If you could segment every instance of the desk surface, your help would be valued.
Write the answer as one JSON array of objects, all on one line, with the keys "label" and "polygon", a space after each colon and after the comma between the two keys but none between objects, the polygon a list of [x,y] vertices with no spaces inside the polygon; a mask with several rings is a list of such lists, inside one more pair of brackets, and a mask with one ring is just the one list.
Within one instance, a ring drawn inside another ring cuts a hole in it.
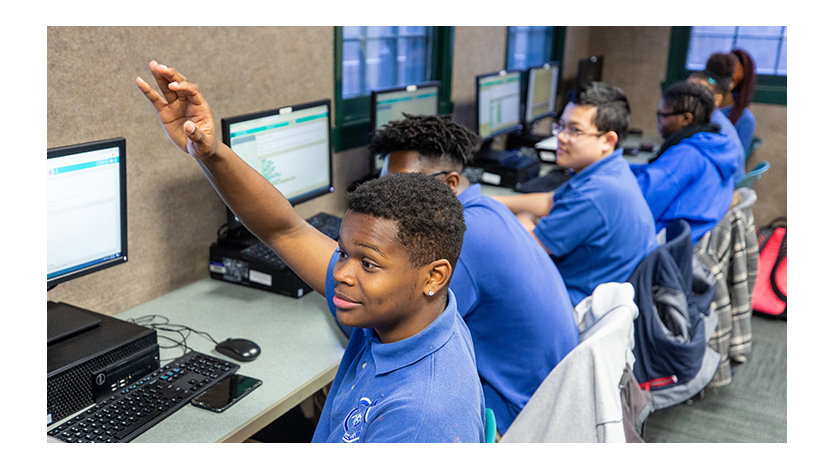
[{"label": "desk surface", "polygon": [[[209,333],[217,342],[232,337],[248,338],[259,344],[263,352],[254,361],[241,363],[238,373],[262,379],[263,384],[223,413],[216,413],[187,405],[136,438],[133,442],[242,442],[325,385],[334,378],[347,341],[328,310],[325,299],[313,291],[298,299],[206,278],[116,315],[121,320],[136,319],[148,315],[163,315],[171,322]],[[196,334],[191,334],[187,340],[188,346],[200,352],[232,361],[214,350],[214,343]],[[165,349],[171,342],[160,337],[160,358],[163,365],[182,354],[182,348]]]}]

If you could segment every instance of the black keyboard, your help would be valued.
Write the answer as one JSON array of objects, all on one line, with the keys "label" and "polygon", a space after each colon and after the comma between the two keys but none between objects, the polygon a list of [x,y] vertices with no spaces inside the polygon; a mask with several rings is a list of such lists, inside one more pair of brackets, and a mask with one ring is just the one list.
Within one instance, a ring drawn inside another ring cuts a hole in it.
[{"label": "black keyboard", "polygon": [[66,442],[129,442],[182,407],[189,403],[194,396],[237,370],[240,365],[194,351],[193,350],[134,383],[125,387],[88,409],[47,432],[48,435]]},{"label": "black keyboard", "polygon": [[307,219],[307,222],[324,234],[335,240],[338,240],[340,227],[343,218],[322,212],[320,212]]},{"label": "black keyboard", "polygon": [[547,192],[554,191],[571,177],[570,173],[565,170],[552,170],[549,173],[535,177],[523,183],[516,185],[515,191],[523,193],[528,193]]},{"label": "black keyboard", "polygon": [[[282,270],[288,268],[285,262],[266,244],[259,240],[257,242],[241,250],[241,254],[243,258],[264,263],[277,270]],[[342,219],[340,217],[321,212],[307,219],[307,222],[324,234],[335,240],[338,239]]]}]

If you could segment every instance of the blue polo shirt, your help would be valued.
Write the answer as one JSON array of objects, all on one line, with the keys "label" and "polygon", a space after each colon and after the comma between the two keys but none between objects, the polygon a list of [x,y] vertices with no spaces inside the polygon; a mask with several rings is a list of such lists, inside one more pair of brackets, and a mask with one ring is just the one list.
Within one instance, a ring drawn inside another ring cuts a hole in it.
[{"label": "blue polo shirt", "polygon": [[494,411],[498,430],[503,434],[547,375],[578,343],[578,334],[571,303],[561,275],[547,254],[527,232],[513,213],[504,205],[491,198],[482,195],[480,185],[475,184],[462,191],[458,197],[463,206],[466,228],[462,249],[451,282],[451,288],[455,293],[458,310],[469,328],[473,341],[477,366],[483,387],[486,405]]},{"label": "blue polo shirt", "polygon": [[[484,398],[477,372],[470,334],[457,309],[454,295],[450,290],[448,305],[442,314],[418,334],[394,343],[381,343],[372,329],[354,328],[327,398],[312,442],[484,442]],[[326,284],[326,296],[331,313],[335,316],[336,308],[332,302],[335,286],[332,274],[339,253],[334,253],[328,268],[329,275]]]},{"label": "blue polo shirt", "polygon": [[565,282],[573,306],[591,294],[597,285],[607,282],[626,282],[640,261],[658,246],[655,236],[655,221],[636,180],[622,154],[622,149],[617,149],[609,155],[583,169],[556,190],[553,196],[554,204],[549,214],[541,219],[533,232],[549,251]]}]

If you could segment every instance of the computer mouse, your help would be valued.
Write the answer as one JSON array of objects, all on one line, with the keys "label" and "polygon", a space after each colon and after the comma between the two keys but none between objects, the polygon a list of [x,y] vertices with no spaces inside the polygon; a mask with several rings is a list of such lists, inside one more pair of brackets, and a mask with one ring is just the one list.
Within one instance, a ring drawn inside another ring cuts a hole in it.
[{"label": "computer mouse", "polygon": [[236,360],[246,362],[253,361],[260,354],[261,350],[259,346],[254,342],[250,340],[241,338],[228,338],[228,339],[217,344],[215,350],[220,353]]}]

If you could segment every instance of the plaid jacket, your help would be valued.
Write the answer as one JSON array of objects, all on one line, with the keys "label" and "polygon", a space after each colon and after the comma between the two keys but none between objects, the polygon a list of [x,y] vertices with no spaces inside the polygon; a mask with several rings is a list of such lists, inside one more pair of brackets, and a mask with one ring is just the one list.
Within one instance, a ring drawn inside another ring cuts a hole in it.
[{"label": "plaid jacket", "polygon": [[718,224],[701,238],[695,247],[695,254],[699,260],[710,268],[716,279],[716,290],[712,308],[718,317],[718,326],[709,341],[709,346],[720,354],[721,359],[718,370],[709,386],[721,386],[729,384],[732,378],[731,371],[732,363],[745,363],[752,346],[751,319],[751,298],[758,268],[758,247],[752,207],[756,200],[755,190],[748,188],[739,188],[736,192],[733,205]]}]

